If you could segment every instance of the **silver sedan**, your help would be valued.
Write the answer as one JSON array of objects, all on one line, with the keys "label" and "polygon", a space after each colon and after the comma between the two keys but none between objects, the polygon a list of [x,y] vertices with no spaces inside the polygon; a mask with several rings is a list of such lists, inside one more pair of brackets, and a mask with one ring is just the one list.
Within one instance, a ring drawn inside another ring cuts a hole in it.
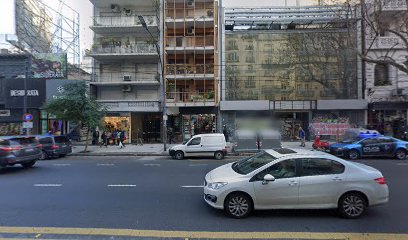
[{"label": "silver sedan", "polygon": [[225,210],[228,215],[235,218],[245,218],[254,210],[271,209],[337,209],[340,215],[346,218],[358,218],[366,211],[367,207],[387,203],[389,199],[389,190],[382,173],[374,168],[358,163],[347,161],[323,152],[306,150],[285,149],[267,150],[245,159],[216,168],[205,176],[204,199],[212,207]]}]

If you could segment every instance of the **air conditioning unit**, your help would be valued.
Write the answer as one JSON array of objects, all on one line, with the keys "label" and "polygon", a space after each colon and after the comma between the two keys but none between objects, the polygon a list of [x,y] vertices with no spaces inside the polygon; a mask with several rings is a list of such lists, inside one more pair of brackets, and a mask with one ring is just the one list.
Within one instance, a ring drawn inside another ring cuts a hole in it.
[{"label": "air conditioning unit", "polygon": [[192,7],[194,6],[194,0],[188,0],[187,2],[187,6]]},{"label": "air conditioning unit", "polygon": [[131,85],[125,85],[124,87],[123,85],[122,91],[125,92],[131,92],[132,90],[132,89]]},{"label": "air conditioning unit", "polygon": [[117,4],[111,4],[111,11],[116,13],[120,12],[120,6]]},{"label": "air conditioning unit", "polygon": [[124,12],[126,16],[131,16],[132,15],[132,11],[133,10],[129,9],[124,8]]},{"label": "air conditioning unit", "polygon": [[391,93],[392,96],[399,96],[403,95],[403,89],[393,89]]},{"label": "air conditioning unit", "polygon": [[123,77],[123,81],[131,81],[132,80],[132,76],[130,75],[124,75]]},{"label": "air conditioning unit", "polygon": [[195,33],[194,28],[195,27],[191,27],[187,29],[187,34],[190,35],[194,35],[194,31]]}]

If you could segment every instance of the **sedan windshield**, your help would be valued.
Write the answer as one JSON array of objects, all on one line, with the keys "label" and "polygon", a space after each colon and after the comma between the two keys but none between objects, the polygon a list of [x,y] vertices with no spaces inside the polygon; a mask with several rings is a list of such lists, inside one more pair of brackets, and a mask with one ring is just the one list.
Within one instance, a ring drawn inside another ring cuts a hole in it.
[{"label": "sedan windshield", "polygon": [[252,172],[257,169],[271,162],[276,159],[276,158],[269,154],[265,152],[261,152],[257,154],[248,158],[246,158],[237,162],[232,165],[232,169],[237,173],[245,175]]}]

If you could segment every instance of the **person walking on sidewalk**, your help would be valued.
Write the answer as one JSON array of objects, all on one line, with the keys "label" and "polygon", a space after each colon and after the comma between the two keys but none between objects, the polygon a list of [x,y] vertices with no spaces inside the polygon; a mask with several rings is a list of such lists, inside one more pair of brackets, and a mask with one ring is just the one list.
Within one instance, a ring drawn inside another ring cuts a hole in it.
[{"label": "person walking on sidewalk", "polygon": [[139,129],[137,129],[137,144],[135,145],[141,144],[139,145],[143,146],[143,132]]},{"label": "person walking on sidewalk", "polygon": [[106,131],[103,131],[102,136],[101,134],[102,142],[100,146],[101,148],[103,145],[107,148],[108,141]]},{"label": "person walking on sidewalk", "polygon": [[304,147],[306,146],[305,141],[305,132],[302,127],[299,127],[299,137],[301,141],[301,145],[299,146]]},{"label": "person walking on sidewalk", "polygon": [[126,147],[124,143],[125,138],[126,139],[125,135],[125,131],[123,130],[119,130],[118,132],[118,136],[119,144],[120,148],[122,148]]}]

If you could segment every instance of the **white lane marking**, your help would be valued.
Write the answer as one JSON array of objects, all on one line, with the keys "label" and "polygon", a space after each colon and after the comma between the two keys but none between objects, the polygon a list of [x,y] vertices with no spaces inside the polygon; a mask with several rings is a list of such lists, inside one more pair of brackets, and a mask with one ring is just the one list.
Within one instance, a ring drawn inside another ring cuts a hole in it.
[{"label": "white lane marking", "polygon": [[115,166],[115,164],[97,164],[97,166]]},{"label": "white lane marking", "polygon": [[160,164],[144,164],[144,166],[160,166]]},{"label": "white lane marking", "polygon": [[187,185],[183,186],[179,186],[182,188],[202,188],[205,186],[201,185],[195,186],[190,185]]},{"label": "white lane marking", "polygon": [[397,163],[397,165],[402,166],[408,166],[408,163]]},{"label": "white lane marking", "polygon": [[55,166],[71,166],[71,164],[52,164]]},{"label": "white lane marking", "polygon": [[136,185],[128,184],[111,184],[106,186],[110,187],[136,187]]},{"label": "white lane marking", "polygon": [[193,167],[202,166],[206,166],[209,164],[191,164],[188,166]]},{"label": "white lane marking", "polygon": [[35,184],[32,186],[37,187],[60,187],[63,185],[61,184]]}]

